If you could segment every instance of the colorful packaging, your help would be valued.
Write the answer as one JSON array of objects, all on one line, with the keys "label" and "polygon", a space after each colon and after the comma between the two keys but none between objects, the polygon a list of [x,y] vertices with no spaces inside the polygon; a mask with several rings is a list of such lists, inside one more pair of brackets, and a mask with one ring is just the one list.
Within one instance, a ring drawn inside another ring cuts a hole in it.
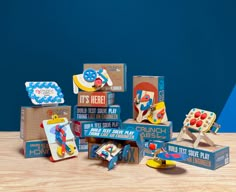
[{"label": "colorful packaging", "polygon": [[107,107],[114,104],[115,94],[111,92],[84,92],[80,91],[78,94],[78,99],[77,104],[78,106],[89,107]]},{"label": "colorful packaging", "polygon": [[47,140],[33,140],[31,141],[24,141],[23,144],[23,149],[25,158],[30,158],[45,157],[49,157],[51,155],[49,146]]},{"label": "colorful packaging", "polygon": [[[141,90],[144,91],[146,91],[154,93],[154,100],[151,102],[154,104],[165,100],[164,87],[164,76],[133,76],[133,99],[137,96],[137,92]],[[134,104],[133,107],[133,119],[136,119],[138,115],[138,111],[135,106]]]},{"label": "colorful packaging", "polygon": [[94,64],[84,64],[84,70],[87,69],[92,68],[90,69],[98,70],[102,68],[106,70],[113,84],[112,86],[105,86],[100,90],[107,91],[118,92],[122,92],[126,91],[127,87],[127,69],[126,64],[120,63],[115,63],[107,64],[109,63],[104,64],[100,63]]},{"label": "colorful packaging", "polygon": [[140,123],[139,123],[132,119],[127,119],[127,120],[123,122],[122,127],[124,129],[129,129],[139,131],[141,132],[141,134],[145,140],[156,140],[165,141],[169,141],[172,139],[172,135],[173,125],[172,121],[169,121],[164,124],[152,124],[144,122]]},{"label": "colorful packaging", "polygon": [[198,146],[198,148],[193,148],[193,142],[190,140],[185,139],[179,142],[175,141],[174,141],[167,143],[167,151],[170,152],[174,152],[181,153],[189,155],[189,158],[186,160],[181,162],[184,163],[189,164],[195,166],[204,168],[212,170],[214,170],[223,166],[229,163],[230,159],[229,151],[229,147],[225,146],[215,145],[216,146],[211,146],[205,143],[200,142]]},{"label": "colorful packaging", "polygon": [[107,121],[120,120],[120,106],[118,105],[112,105],[108,107],[83,107],[75,106],[74,109],[74,120],[83,121]]},{"label": "colorful packaging", "polygon": [[53,116],[52,115],[56,114],[60,117],[66,117],[69,121],[71,117],[71,106],[68,106],[64,105],[66,106],[46,107],[21,107],[21,121],[20,132],[20,136],[24,141],[39,140],[46,139],[45,131],[40,127],[40,125],[44,119],[49,119]]}]

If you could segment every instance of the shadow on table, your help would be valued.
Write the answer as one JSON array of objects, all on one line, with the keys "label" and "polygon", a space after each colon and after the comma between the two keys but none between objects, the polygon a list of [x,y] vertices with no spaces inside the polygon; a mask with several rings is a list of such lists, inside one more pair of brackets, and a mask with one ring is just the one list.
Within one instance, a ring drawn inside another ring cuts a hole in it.
[{"label": "shadow on table", "polygon": [[164,169],[157,169],[158,172],[164,174],[173,175],[177,175],[186,174],[187,172],[187,170],[183,168],[179,167],[174,167],[176,168]]}]

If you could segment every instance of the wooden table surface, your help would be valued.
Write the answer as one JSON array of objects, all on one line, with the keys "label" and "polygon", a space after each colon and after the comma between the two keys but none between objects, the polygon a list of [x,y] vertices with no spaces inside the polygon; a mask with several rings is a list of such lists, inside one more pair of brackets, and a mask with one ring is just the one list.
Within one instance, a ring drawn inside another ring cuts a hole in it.
[{"label": "wooden table surface", "polygon": [[54,163],[50,162],[47,158],[35,158],[25,159],[19,150],[22,148],[22,141],[19,137],[19,132],[0,132],[0,144],[1,148],[0,155],[0,191],[51,191],[55,192],[62,191],[76,191],[80,192],[87,191],[100,191],[104,192],[111,191],[155,191],[162,192],[175,191],[193,192],[197,191],[212,192],[219,191],[221,192],[236,191],[236,134],[220,134],[214,137],[214,141],[218,144],[230,146],[230,164],[213,171],[185,164],[178,162],[176,168],[168,170],[158,170],[150,168],[145,165],[146,156],[140,164],[136,165],[119,163],[114,170],[108,171],[106,165],[99,160],[87,160],[87,152],[79,153],[79,157]]}]

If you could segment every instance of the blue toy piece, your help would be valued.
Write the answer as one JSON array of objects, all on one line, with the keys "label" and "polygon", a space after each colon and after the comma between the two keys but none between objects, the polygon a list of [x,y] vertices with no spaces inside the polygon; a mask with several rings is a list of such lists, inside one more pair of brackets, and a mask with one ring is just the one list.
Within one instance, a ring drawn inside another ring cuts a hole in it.
[{"label": "blue toy piece", "polygon": [[92,158],[96,158],[97,154],[96,155],[96,151],[99,147],[99,145],[95,144],[91,147],[90,156]]},{"label": "blue toy piece", "polygon": [[127,145],[125,145],[123,149],[122,153],[121,157],[122,155],[122,159],[126,159],[130,150],[130,148],[131,148],[129,144]]},{"label": "blue toy piece", "polygon": [[90,82],[94,82],[96,80],[97,76],[97,74],[95,70],[94,69],[90,69],[90,68],[86,70],[83,72],[83,77],[86,81]]},{"label": "blue toy piece", "polygon": [[99,69],[97,73],[102,77],[103,81],[101,82],[106,83],[107,83],[108,80],[109,79],[102,74],[103,71],[102,67],[101,69]]},{"label": "blue toy piece", "polygon": [[144,111],[149,110],[147,109],[151,108],[152,103],[152,99],[149,99],[147,103],[145,104],[147,105],[142,104],[141,106],[141,110]]},{"label": "blue toy piece", "polygon": [[108,166],[108,170],[110,170],[114,168],[118,160],[118,156],[115,156],[109,161]]},{"label": "blue toy piece", "polygon": [[109,155],[110,154],[106,151],[102,151],[102,154],[106,159]]}]

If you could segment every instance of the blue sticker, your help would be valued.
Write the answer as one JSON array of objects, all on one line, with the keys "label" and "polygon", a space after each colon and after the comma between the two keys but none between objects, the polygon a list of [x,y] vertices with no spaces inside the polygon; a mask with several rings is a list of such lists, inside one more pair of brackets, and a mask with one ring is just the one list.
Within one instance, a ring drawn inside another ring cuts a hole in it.
[{"label": "blue sticker", "polygon": [[29,98],[31,99],[32,103],[36,105],[51,104],[55,104],[64,103],[64,96],[62,92],[61,93],[61,89],[56,82],[25,82],[26,90],[28,93]]}]

